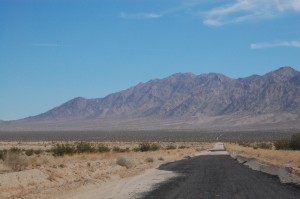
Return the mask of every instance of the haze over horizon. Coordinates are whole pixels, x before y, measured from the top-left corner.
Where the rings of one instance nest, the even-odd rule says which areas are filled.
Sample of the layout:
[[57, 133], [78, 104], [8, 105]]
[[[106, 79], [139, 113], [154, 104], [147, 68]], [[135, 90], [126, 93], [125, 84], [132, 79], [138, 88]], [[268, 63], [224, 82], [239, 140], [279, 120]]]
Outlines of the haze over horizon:
[[200, 74], [212, 72], [221, 73], [231, 78], [245, 77], [254, 74], [262, 75], [283, 66], [290, 66], [300, 72], [300, 28], [300, 2], [296, 0], [232, 0], [228, 1], [222, 0], [212, 2], [205, 0], [148, 1], [81, 1], [65, 1], [1, 0], [0, 5], [0, 27], [5, 27], [0, 29], [0, 87], [1, 91], [0, 102], [0, 120], [7, 120], [18, 119], [42, 113], [75, 97], [98, 98], [156, 78], [163, 78], [178, 72], [191, 72], [195, 74]]

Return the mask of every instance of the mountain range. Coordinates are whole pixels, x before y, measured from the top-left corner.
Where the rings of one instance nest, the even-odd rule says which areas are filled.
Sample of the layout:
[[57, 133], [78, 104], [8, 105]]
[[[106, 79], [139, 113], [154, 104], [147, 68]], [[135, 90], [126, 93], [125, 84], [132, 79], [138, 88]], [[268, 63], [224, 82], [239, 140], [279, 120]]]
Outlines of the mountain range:
[[15, 121], [4, 122], [0, 123], [0, 130], [61, 130], [65, 129], [80, 130], [85, 129], [89, 130], [108, 129], [229, 129], [292, 129], [300, 129], [300, 73], [290, 67], [283, 67], [261, 76], [255, 75], [244, 78], [234, 79], [218, 73], [213, 73], [196, 75], [191, 73], [178, 73], [162, 79], [157, 79], [142, 83], [123, 91], [111, 94], [103, 98], [87, 99], [80, 97], [71, 100], [42, 114]]

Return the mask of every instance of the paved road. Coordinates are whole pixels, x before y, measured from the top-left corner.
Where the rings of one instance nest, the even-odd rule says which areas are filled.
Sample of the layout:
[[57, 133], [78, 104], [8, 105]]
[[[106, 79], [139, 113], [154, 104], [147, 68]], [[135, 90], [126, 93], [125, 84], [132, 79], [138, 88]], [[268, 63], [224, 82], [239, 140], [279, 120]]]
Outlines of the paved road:
[[[300, 188], [290, 185], [285, 185], [280, 183], [278, 178], [273, 176], [256, 171], [254, 171], [239, 163], [227, 155], [202, 155], [191, 158], [160, 166], [160, 169], [164, 170], [173, 171], [180, 174], [179, 176], [168, 181], [160, 184], [152, 191], [144, 195], [141, 199], [150, 199], [154, 198], [161, 199], [197, 199], [199, 198], [204, 199], [219, 198], [232, 199], [236, 198], [241, 199], [300, 199]], [[218, 151], [210, 153], [219, 153]], [[219, 149], [220, 145], [217, 148]]]

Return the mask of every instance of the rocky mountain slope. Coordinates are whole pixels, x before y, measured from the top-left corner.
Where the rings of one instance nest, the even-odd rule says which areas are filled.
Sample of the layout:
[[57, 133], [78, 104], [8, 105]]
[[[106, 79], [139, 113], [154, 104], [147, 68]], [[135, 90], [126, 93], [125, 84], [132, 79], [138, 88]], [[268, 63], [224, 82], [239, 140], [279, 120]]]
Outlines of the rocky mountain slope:
[[198, 114], [205, 114], [214, 116], [235, 113], [244, 113], [255, 114], [279, 112], [293, 112], [299, 110], [300, 106], [300, 73], [288, 67], [285, 67], [262, 76], [254, 75], [246, 78], [232, 79], [220, 74], [213, 73], [201, 75], [196, 75], [189, 73], [179, 73], [163, 79], [155, 80], [140, 84], [127, 90], [112, 94], [102, 99], [92, 99], [76, 98], [43, 114], [25, 120], [54, 120], [85, 119], [108, 118], [133, 117], [145, 117], [158, 116], [162, 118], [190, 116], [194, 116]]
[[[143, 123], [154, 121], [195, 121], [190, 125], [199, 124], [200, 119], [205, 117], [204, 122], [200, 123], [209, 128], [209, 125], [219, 124], [216, 120], [222, 118], [222, 124], [226, 125], [226, 120], [228, 123], [234, 118], [238, 119], [246, 116], [251, 124], [259, 123], [261, 117], [268, 115], [274, 123], [284, 122], [290, 119], [296, 121], [300, 114], [300, 72], [297, 71], [290, 67], [283, 67], [279, 69], [266, 74], [262, 76], [254, 75], [245, 78], [233, 79], [220, 74], [214, 73], [195, 75], [191, 73], [178, 73], [163, 79], [156, 79], [145, 83], [141, 83], [133, 87], [123, 91], [109, 95], [103, 98], [94, 99], [76, 98], [69, 101], [49, 111], [39, 115], [23, 119], [18, 122], [58, 122], [83, 121], [93, 121], [98, 124], [104, 121], [123, 121], [132, 119], [145, 120]], [[281, 115], [285, 116], [281, 120]]]

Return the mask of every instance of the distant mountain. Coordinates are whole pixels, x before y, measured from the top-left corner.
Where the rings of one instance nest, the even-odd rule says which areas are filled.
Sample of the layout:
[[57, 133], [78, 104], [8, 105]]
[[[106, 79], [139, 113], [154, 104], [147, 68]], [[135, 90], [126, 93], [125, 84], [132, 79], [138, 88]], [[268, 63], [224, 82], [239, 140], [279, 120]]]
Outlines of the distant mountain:
[[[220, 74], [214, 73], [195, 75], [191, 73], [178, 73], [163, 79], [156, 79], [145, 83], [141, 83], [129, 89], [109, 95], [103, 98], [94, 99], [76, 98], [69, 101], [49, 111], [39, 115], [23, 119], [12, 123], [25, 124], [41, 124], [50, 123], [63, 125], [64, 123], [69, 125], [82, 122], [89, 125], [89, 129], [100, 128], [104, 126], [108, 128], [114, 123], [114, 127], [119, 126], [122, 130], [122, 127], [132, 123], [132, 128], [138, 127], [143, 129], [143, 125], [148, 126], [165, 123], [161, 128], [199, 128], [203, 127], [208, 128], [216, 126], [241, 126], [265, 124], [273, 125], [278, 124], [286, 124], [291, 127], [300, 128], [300, 126], [296, 124], [300, 115], [300, 73], [290, 67], [283, 67], [275, 71], [266, 74], [262, 76], [254, 75], [245, 78], [233, 79]], [[181, 125], [179, 121], [183, 121], [186, 123]], [[169, 126], [165, 124], [173, 124]]]

